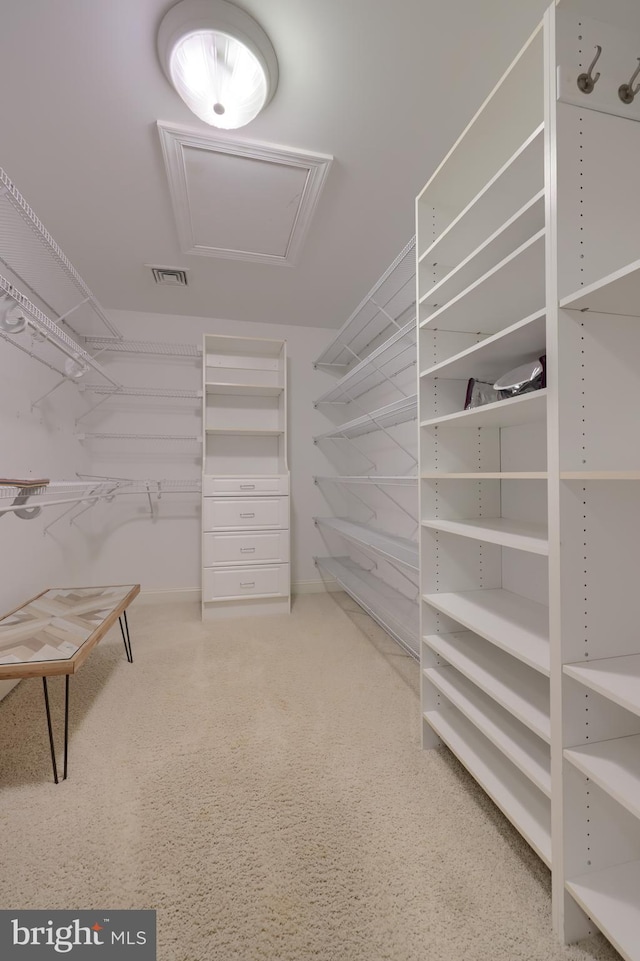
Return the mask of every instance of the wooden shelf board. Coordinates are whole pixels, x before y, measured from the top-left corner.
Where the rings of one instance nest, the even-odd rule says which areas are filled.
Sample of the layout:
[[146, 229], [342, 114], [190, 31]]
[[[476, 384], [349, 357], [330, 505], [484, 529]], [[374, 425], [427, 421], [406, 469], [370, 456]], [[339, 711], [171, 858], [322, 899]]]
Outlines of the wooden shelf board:
[[424, 717], [436, 733], [469, 771], [474, 778], [549, 867], [551, 863], [550, 818], [550, 804], [548, 799], [508, 760], [454, 708], [425, 712]]
[[638, 935], [640, 928], [640, 861], [635, 860], [566, 881], [566, 888], [581, 907], [600, 929], [626, 961], [640, 961], [640, 939]]
[[560, 471], [560, 480], [575, 480], [579, 481], [600, 480], [606, 481], [610, 480], [619, 481], [629, 481], [640, 480], [640, 470], [636, 471], [633, 470], [629, 471]]
[[474, 632], [504, 651], [546, 676], [550, 675], [550, 650], [549, 646], [548, 609], [542, 605], [509, 591], [497, 589], [464, 592], [425, 594], [422, 598], [433, 607], [454, 620], [466, 629]]
[[545, 742], [550, 743], [550, 696], [548, 679], [495, 645], [470, 631], [423, 636], [423, 643], [436, 653]]
[[563, 752], [566, 759], [636, 817], [640, 818], [640, 734], [592, 743], [588, 745], [567, 749]]
[[[514, 316], [528, 315], [542, 309], [545, 301], [544, 284], [544, 263], [545, 231], [541, 230], [497, 265], [459, 294], [455, 298], [420, 321], [420, 328], [429, 327], [440, 330], [494, 333], [510, 324]], [[421, 309], [425, 306], [423, 295]]]
[[583, 663], [570, 663], [564, 665], [564, 673], [635, 714], [640, 715], [640, 654], [601, 659], [597, 659]]
[[471, 682], [452, 667], [437, 667], [424, 670], [425, 677], [496, 747], [543, 793], [550, 798], [551, 794], [550, 753], [548, 746], [488, 697]]
[[467, 410], [461, 411], [420, 422], [420, 428], [451, 427], [455, 428], [506, 427], [541, 421], [546, 418], [546, 405], [547, 389], [543, 388], [518, 397], [507, 399]]
[[546, 528], [541, 525], [501, 517], [499, 518], [487, 518], [458, 520], [434, 519], [422, 519], [422, 527], [438, 531], [541, 555], [548, 555], [549, 547]]
[[586, 311], [640, 317], [640, 259], [565, 297], [560, 300], [560, 307]]
[[531, 357], [540, 356], [545, 352], [545, 311], [541, 310], [447, 359], [422, 371], [420, 377], [436, 377], [465, 380], [474, 377], [479, 380], [492, 381], [509, 369], [514, 368]]

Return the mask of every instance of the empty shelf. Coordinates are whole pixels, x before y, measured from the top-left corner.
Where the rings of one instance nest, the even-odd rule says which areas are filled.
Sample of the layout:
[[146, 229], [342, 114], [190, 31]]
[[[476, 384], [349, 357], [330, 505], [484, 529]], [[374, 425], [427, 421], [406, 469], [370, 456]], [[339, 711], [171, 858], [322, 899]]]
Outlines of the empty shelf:
[[419, 568], [418, 549], [418, 544], [407, 538], [395, 536], [373, 529], [367, 526], [339, 518], [325, 517], [319, 517], [314, 520], [321, 526], [336, 532], [350, 541], [368, 548], [378, 554], [391, 560], [396, 561], [417, 572]]
[[640, 735], [634, 735], [594, 743], [565, 750], [564, 757], [631, 813], [640, 818]]
[[329, 439], [334, 439], [347, 436], [357, 436], [380, 429], [394, 426], [413, 419], [417, 416], [417, 395], [413, 395], [371, 412], [370, 414], [357, 418], [314, 438], [314, 442]]
[[640, 940], [638, 936], [640, 929], [640, 861], [636, 860], [585, 875], [566, 882], [567, 889], [586, 913], [597, 925], [626, 961], [640, 961]]
[[443, 263], [459, 263], [473, 247], [481, 243], [487, 235], [487, 224], [491, 224], [493, 230], [513, 211], [514, 197], [525, 197], [528, 190], [530, 196], [544, 184], [543, 127], [541, 123], [453, 221], [420, 257], [420, 262], [426, 259]]
[[[513, 318], [526, 316], [542, 309], [545, 302], [544, 275], [545, 230], [540, 230], [534, 236], [449, 302], [420, 321], [420, 326], [441, 330], [494, 333], [513, 322]], [[421, 304], [421, 316], [425, 308]]]
[[541, 525], [501, 517], [460, 520], [430, 519], [422, 521], [422, 527], [478, 540], [483, 542], [542, 555], [547, 555], [549, 551], [546, 528]]
[[550, 697], [549, 682], [544, 676], [476, 634], [465, 631], [440, 635], [429, 635], [423, 638], [424, 643], [457, 670], [546, 742], [550, 743]]
[[623, 268], [614, 272], [560, 300], [560, 306], [566, 308], [640, 317], [640, 260], [636, 260]]
[[204, 432], [208, 435], [212, 434], [223, 435], [258, 435], [275, 436], [284, 434], [284, 429], [278, 429], [257, 428], [241, 427], [236, 428], [230, 427], [228, 428], [206, 428]]
[[425, 293], [421, 300], [421, 304], [434, 310], [450, 302], [497, 264], [502, 261], [544, 227], [544, 188], [532, 197], [512, 216], [441, 280]]
[[564, 665], [564, 673], [635, 714], [640, 715], [640, 654], [593, 660], [588, 663], [572, 663]]
[[518, 397], [503, 400], [421, 422], [420, 426], [428, 428], [441, 427], [469, 428], [492, 427], [500, 428], [546, 420], [546, 401], [547, 389], [543, 388]]
[[256, 384], [248, 384], [216, 382], [209, 381], [205, 383], [205, 390], [207, 394], [216, 395], [237, 395], [260, 396], [275, 396], [280, 394], [284, 391], [284, 386], [267, 386]]
[[378, 578], [368, 572], [347, 557], [315, 557], [315, 563], [330, 576], [375, 620], [396, 640], [416, 658], [418, 655], [419, 617], [418, 605]]
[[421, 478], [425, 480], [474, 480], [479, 481], [495, 479], [500, 480], [521, 480], [542, 479], [546, 480], [549, 472], [543, 471], [501, 472], [480, 471], [470, 472], [455, 472], [433, 471], [421, 473]]
[[548, 608], [520, 595], [501, 589], [492, 589], [453, 593], [439, 593], [423, 595], [423, 599], [433, 607], [462, 625], [541, 673], [548, 676], [550, 672], [550, 650], [549, 645]]
[[435, 732], [458, 758], [485, 791], [549, 867], [551, 863], [550, 812], [550, 802], [541, 792], [531, 786], [531, 782], [482, 734], [454, 708], [426, 712], [424, 716]]
[[452, 667], [426, 668], [424, 675], [456, 708], [547, 796], [551, 797], [550, 750], [548, 745], [517, 721], [462, 675]]

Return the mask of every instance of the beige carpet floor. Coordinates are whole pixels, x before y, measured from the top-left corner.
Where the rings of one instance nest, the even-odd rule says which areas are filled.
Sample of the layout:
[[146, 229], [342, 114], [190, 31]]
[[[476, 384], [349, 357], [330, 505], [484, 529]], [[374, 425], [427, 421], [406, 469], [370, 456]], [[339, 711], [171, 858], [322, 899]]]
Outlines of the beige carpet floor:
[[[0, 906], [14, 908], [157, 908], [160, 961], [559, 961], [611, 961], [619, 956], [599, 935], [568, 949], [557, 944], [551, 931], [549, 872], [445, 748], [422, 753], [419, 743], [418, 667], [343, 594], [299, 597], [291, 616], [202, 625], [195, 605], [133, 606], [130, 615], [135, 663], [127, 665], [119, 632], [113, 630], [71, 682], [71, 778], [58, 786], [52, 784], [40, 681], [25, 681], [0, 704]], [[61, 720], [62, 682], [57, 681], [53, 699], [54, 718]]]

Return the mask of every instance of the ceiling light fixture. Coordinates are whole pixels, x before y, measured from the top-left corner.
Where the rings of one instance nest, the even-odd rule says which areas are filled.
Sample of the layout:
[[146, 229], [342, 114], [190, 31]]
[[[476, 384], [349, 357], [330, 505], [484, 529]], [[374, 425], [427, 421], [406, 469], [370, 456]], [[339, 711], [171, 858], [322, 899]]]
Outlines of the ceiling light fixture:
[[163, 18], [158, 33], [158, 53], [164, 72], [188, 107], [203, 121], [219, 128], [234, 129], [245, 125], [255, 118], [271, 99], [278, 84], [278, 67], [276, 55], [268, 36], [251, 16], [226, 0], [180, 0]]

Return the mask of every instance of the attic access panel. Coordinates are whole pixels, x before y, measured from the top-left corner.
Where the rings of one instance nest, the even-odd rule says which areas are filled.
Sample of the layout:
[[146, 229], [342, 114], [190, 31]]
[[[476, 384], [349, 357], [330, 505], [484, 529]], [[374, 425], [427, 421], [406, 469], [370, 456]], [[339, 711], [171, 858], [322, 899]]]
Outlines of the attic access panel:
[[308, 229], [332, 160], [329, 156], [291, 150], [262, 143], [224, 139], [169, 126], [159, 122], [158, 126], [181, 249], [186, 254], [277, 264], [294, 263]]

